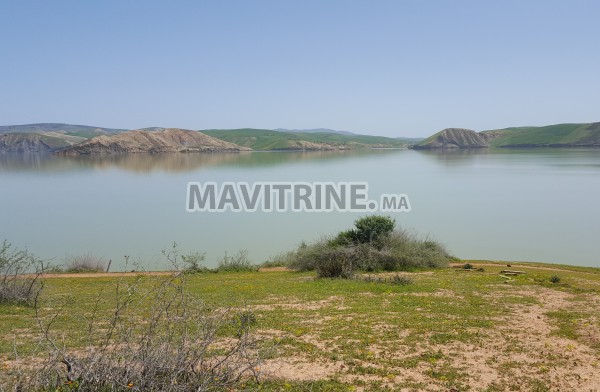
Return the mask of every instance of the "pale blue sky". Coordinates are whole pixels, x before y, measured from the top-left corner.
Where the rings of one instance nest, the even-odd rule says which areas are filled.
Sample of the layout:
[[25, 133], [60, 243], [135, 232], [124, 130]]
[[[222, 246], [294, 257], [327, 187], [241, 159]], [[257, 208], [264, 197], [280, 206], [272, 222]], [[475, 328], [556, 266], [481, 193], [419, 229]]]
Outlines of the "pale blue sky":
[[105, 1], [56, 1], [0, 0], [0, 125], [42, 122], [62, 122], [124, 128], [166, 126], [196, 129], [249, 127], [268, 128], [328, 128], [392, 136], [425, 136], [446, 127], [465, 127], [479, 130], [511, 126], [600, 121], [600, 2], [596, 1], [380, 1]]

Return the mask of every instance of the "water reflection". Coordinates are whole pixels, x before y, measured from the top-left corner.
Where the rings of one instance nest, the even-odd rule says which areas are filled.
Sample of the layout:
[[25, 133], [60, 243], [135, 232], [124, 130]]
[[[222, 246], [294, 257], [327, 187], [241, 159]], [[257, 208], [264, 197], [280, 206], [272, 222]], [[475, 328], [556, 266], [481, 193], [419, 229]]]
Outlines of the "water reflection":
[[515, 164], [530, 163], [541, 164], [548, 166], [562, 167], [567, 165], [571, 167], [578, 166], [592, 168], [597, 168], [600, 163], [600, 149], [591, 147], [571, 148], [563, 148], [550, 147], [546, 148], [494, 148], [444, 149], [416, 150], [417, 153], [440, 165], [450, 167], [467, 166], [471, 166], [481, 161], [487, 161], [502, 162], [502, 164]]
[[173, 172], [183, 172], [196, 170], [202, 168], [225, 166], [246, 167], [257, 167], [288, 164], [304, 161], [322, 161], [346, 159], [354, 159], [396, 153], [400, 150], [384, 150], [323, 151], [248, 152], [230, 153], [200, 153], [129, 154], [74, 156], [56, 156], [49, 154], [0, 154], [0, 171], [9, 172], [21, 172], [25, 171], [42, 172], [54, 172], [79, 170], [103, 170], [115, 168], [126, 171], [144, 173], [156, 171]]

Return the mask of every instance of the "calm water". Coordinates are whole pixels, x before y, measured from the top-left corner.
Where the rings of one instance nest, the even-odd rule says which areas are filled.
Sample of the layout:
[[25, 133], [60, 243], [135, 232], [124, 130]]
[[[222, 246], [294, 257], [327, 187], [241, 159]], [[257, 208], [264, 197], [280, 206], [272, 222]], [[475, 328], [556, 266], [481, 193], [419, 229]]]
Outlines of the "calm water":
[[259, 152], [236, 154], [207, 154], [132, 155], [106, 158], [0, 155], [0, 239], [6, 238], [18, 247], [26, 247], [40, 257], [59, 263], [67, 256], [87, 253], [113, 261], [113, 269], [122, 268], [124, 254], [153, 270], [167, 265], [161, 253], [175, 240], [183, 252], [201, 251], [207, 253], [207, 264], [215, 266], [217, 257], [246, 248], [252, 260], [259, 262], [279, 252], [291, 249], [303, 240], [310, 241], [349, 227], [360, 213], [188, 213], [185, 209], [187, 181], [226, 181], [369, 181], [371, 197], [384, 193], [406, 193], [409, 197], [413, 211], [393, 215], [401, 226], [442, 241], [452, 253], [461, 258], [476, 259], [540, 261], [600, 267], [598, 247], [600, 228], [600, 149], [536, 149], [527, 150], [432, 152], [397, 150], [346, 152]]

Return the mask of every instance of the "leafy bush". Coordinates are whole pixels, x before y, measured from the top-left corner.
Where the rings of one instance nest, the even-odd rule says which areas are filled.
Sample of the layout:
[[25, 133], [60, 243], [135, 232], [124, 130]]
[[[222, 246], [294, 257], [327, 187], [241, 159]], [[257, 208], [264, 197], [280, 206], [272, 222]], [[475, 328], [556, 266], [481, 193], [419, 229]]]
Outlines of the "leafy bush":
[[284, 260], [290, 268], [300, 271], [316, 270], [319, 276], [338, 277], [350, 277], [354, 271], [373, 271], [382, 270], [389, 271], [408, 270], [418, 268], [434, 268], [446, 266], [451, 257], [440, 243], [427, 239], [422, 240], [407, 232], [401, 230], [393, 231], [394, 221], [387, 217], [374, 216], [359, 219], [355, 223], [355, 229], [344, 231], [332, 238], [324, 238], [311, 245], [302, 245], [295, 251], [281, 255], [279, 260]]
[[14, 249], [8, 241], [4, 240], [0, 248], [0, 303], [20, 303], [31, 304], [35, 297], [41, 288], [41, 273], [43, 269], [42, 262], [38, 260], [32, 255], [25, 250]]
[[247, 254], [247, 250], [239, 250], [238, 253], [232, 256], [228, 256], [226, 252], [222, 259], [221, 257], [218, 261], [217, 271], [232, 272], [257, 271], [258, 267], [252, 263], [249, 259]]
[[464, 264], [462, 268], [465, 269], [469, 270], [474, 268], [472, 264], [468, 263]]
[[362, 244], [372, 243], [379, 244], [384, 239], [391, 234], [395, 226], [395, 221], [389, 217], [383, 216], [366, 216], [355, 221], [355, 229], [357, 241]]
[[386, 238], [393, 232], [395, 225], [395, 221], [388, 216], [368, 216], [357, 219], [354, 224], [356, 228], [340, 232], [332, 242], [333, 245], [364, 244], [370, 244], [378, 248], [381, 248], [385, 242]]
[[560, 283], [561, 279], [558, 275], [553, 275], [552, 277], [551, 275], [550, 281], [551, 283], [556, 284]]

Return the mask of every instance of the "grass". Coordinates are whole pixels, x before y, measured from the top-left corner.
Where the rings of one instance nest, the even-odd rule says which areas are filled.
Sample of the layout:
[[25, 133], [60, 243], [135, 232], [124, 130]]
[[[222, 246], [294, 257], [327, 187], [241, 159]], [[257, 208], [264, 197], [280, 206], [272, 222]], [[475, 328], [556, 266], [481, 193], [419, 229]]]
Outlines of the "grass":
[[489, 132], [498, 132], [502, 134], [498, 137], [490, 141], [492, 147], [547, 146], [583, 145], [591, 143], [600, 144], [600, 126], [596, 123], [590, 124], [561, 124], [539, 127], [524, 127], [503, 129]]
[[[600, 269], [512, 263], [510, 269], [527, 272], [507, 280], [499, 276], [506, 264], [475, 261], [467, 261], [475, 267], [484, 266], [484, 271], [448, 268], [401, 273], [410, 278], [410, 284], [401, 285], [365, 279], [316, 279], [313, 272], [225, 272], [217, 274], [195, 274], [187, 276], [190, 293], [214, 309], [242, 306], [254, 310], [258, 331], [263, 333], [267, 342], [277, 347], [265, 369], [285, 361], [300, 361], [299, 369], [311, 367], [310, 373], [321, 374], [315, 381], [290, 377], [279, 379], [268, 377], [260, 386], [261, 390], [319, 391], [364, 390], [392, 390], [402, 387], [414, 390], [470, 389], [485, 372], [497, 374], [495, 380], [485, 385], [488, 390], [537, 390], [578, 389], [570, 377], [549, 376], [547, 372], [563, 368], [569, 373], [586, 376], [577, 363], [584, 358], [581, 350], [588, 348], [598, 359], [600, 322], [596, 316], [600, 308]], [[44, 317], [50, 315], [68, 299], [68, 314], [56, 319], [55, 328], [67, 346], [76, 348], [85, 344], [85, 318], [93, 304], [98, 304], [99, 314], [108, 316], [115, 283], [115, 278], [47, 278], [43, 300]], [[25, 356], [34, 349], [37, 340], [35, 323], [29, 307], [7, 304], [0, 306], [0, 356], [11, 366], [15, 351]], [[537, 314], [551, 332], [529, 342], [523, 334], [535, 332], [522, 330], [528, 317]], [[472, 351], [484, 356], [489, 348], [492, 352], [487, 359], [469, 360]], [[152, 283], [152, 276], [130, 276], [130, 280], [139, 279], [142, 285]], [[550, 277], [556, 274], [562, 276], [559, 284], [550, 283]], [[246, 387], [253, 391], [260, 387], [249, 379]], [[600, 364], [589, 363], [598, 374]], [[145, 310], [141, 306], [137, 311], [142, 318]], [[512, 375], [516, 368], [520, 375], [516, 380]], [[548, 300], [555, 297], [562, 299], [555, 303]]]

